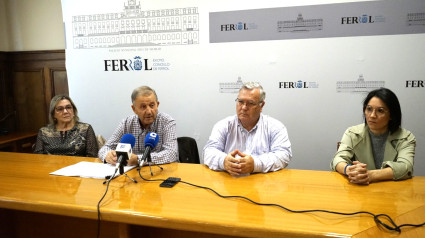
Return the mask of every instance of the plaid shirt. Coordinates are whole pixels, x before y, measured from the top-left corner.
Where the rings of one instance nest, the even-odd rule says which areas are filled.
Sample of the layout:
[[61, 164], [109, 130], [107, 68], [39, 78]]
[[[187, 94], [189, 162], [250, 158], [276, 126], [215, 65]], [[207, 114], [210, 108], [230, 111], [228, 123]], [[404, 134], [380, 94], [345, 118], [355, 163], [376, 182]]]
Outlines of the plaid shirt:
[[136, 140], [133, 150], [133, 154], [136, 154], [140, 160], [145, 149], [144, 142], [146, 135], [150, 132], [154, 132], [158, 134], [159, 138], [158, 144], [152, 149], [151, 154], [152, 162], [156, 164], [164, 164], [174, 162], [178, 162], [178, 150], [176, 132], [176, 124], [174, 119], [167, 114], [159, 112], [156, 119], [149, 127], [145, 129], [141, 127], [140, 121], [137, 115], [132, 115], [122, 120], [117, 129], [113, 133], [106, 143], [99, 151], [98, 155], [101, 160], [104, 161], [106, 156], [109, 151], [114, 150], [124, 134], [130, 133], [135, 136]]

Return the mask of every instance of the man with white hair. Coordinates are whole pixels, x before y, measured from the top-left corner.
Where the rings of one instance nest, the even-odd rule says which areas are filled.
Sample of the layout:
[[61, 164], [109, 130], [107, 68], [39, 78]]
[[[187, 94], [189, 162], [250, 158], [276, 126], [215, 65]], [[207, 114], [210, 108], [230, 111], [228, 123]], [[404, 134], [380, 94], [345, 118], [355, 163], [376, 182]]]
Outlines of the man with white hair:
[[234, 176], [260, 172], [264, 173], [279, 170], [285, 168], [288, 164], [292, 156], [291, 145], [286, 128], [281, 122], [271, 117], [261, 113], [265, 103], [265, 92], [259, 83], [249, 82], [243, 85], [239, 92], [236, 102], [236, 115], [225, 118], [214, 125], [212, 132], [206, 145], [203, 150], [204, 163], [212, 170], [225, 171]]
[[179, 161], [178, 156], [178, 149], [176, 133], [176, 122], [170, 115], [158, 111], [159, 103], [156, 91], [147, 86], [142, 86], [133, 90], [131, 97], [132, 103], [131, 107], [134, 113], [122, 120], [106, 143], [99, 151], [98, 156], [103, 161], [115, 165], [117, 161], [117, 154], [115, 150], [123, 135], [130, 133], [135, 136], [135, 143], [131, 157], [128, 161], [128, 165], [137, 165], [138, 160], [142, 159], [145, 148], [144, 141], [147, 134], [151, 132], [155, 132], [159, 138], [158, 144], [152, 149], [151, 156], [152, 162], [156, 164], [165, 164]]

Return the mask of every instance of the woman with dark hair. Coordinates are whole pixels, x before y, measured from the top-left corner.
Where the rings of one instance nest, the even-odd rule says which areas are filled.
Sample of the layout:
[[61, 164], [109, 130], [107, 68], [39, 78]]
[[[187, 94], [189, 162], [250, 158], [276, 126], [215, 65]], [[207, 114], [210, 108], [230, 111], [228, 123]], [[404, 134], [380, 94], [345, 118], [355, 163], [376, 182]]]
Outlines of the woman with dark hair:
[[90, 157], [97, 157], [98, 151], [98, 145], [93, 128], [89, 124], [85, 123], [79, 122], [78, 111], [72, 100], [67, 95], [56, 95], [51, 100], [49, 114], [49, 125], [40, 129], [37, 138], [34, 151], [35, 153], [44, 154], [79, 156]]
[[363, 114], [365, 119], [364, 124], [362, 124], [348, 128], [343, 135], [340, 145], [331, 163], [331, 169], [347, 176], [351, 183], [362, 184], [386, 180], [401, 180], [411, 178], [413, 174], [413, 168], [416, 142], [415, 137], [410, 131], [401, 128], [402, 115], [399, 102], [396, 95], [390, 90], [385, 88], [381, 88], [372, 91], [368, 94], [363, 103]]

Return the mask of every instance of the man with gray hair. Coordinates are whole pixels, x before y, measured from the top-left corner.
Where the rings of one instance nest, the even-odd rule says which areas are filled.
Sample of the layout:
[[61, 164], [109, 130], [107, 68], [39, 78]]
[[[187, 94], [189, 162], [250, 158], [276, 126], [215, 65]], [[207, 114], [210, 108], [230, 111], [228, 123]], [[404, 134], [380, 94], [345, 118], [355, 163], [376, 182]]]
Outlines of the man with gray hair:
[[228, 117], [218, 122], [214, 126], [208, 141], [203, 150], [204, 163], [212, 170], [225, 171], [234, 176], [260, 172], [264, 173], [279, 170], [285, 168], [288, 164], [292, 156], [291, 145], [286, 128], [281, 122], [269, 116], [261, 114], [262, 109], [265, 104], [265, 92], [259, 83], [249, 82], [242, 86], [236, 99], [236, 115]]
[[152, 162], [156, 164], [162, 164], [174, 162], [178, 162], [178, 152], [176, 132], [176, 124], [174, 119], [167, 114], [158, 111], [159, 102], [155, 91], [147, 86], [142, 86], [133, 90], [131, 97], [132, 103], [131, 107], [135, 115], [129, 116], [122, 120], [118, 127], [103, 147], [99, 151], [98, 155], [100, 159], [107, 163], [116, 164], [117, 158], [115, 150], [123, 135], [130, 133], [135, 136], [136, 140], [131, 157], [128, 162], [128, 165], [137, 165], [138, 161], [143, 155], [145, 149], [144, 142], [146, 135], [151, 132], [155, 132], [159, 138], [158, 144], [153, 149], [151, 153]]

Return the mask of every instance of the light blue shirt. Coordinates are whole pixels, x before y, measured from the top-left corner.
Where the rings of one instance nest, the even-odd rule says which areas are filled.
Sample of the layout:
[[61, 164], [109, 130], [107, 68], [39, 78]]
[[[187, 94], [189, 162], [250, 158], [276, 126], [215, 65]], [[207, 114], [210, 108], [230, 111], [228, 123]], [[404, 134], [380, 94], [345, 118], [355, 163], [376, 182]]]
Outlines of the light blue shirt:
[[282, 123], [275, 119], [266, 115], [260, 114], [259, 120], [251, 131], [247, 131], [242, 125], [236, 115], [228, 117], [218, 122], [214, 126], [208, 141], [203, 150], [204, 163], [211, 169], [220, 171], [224, 170], [224, 160], [227, 154], [237, 149], [241, 152], [252, 156], [254, 160], [254, 172], [265, 172], [276, 171], [285, 168], [289, 162], [292, 156], [291, 145], [286, 128]]

